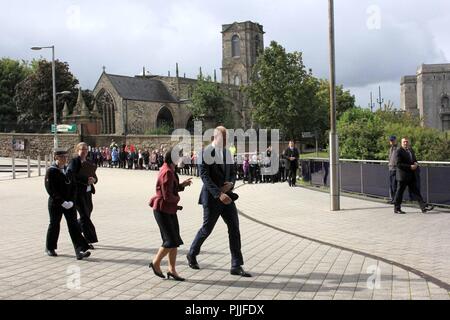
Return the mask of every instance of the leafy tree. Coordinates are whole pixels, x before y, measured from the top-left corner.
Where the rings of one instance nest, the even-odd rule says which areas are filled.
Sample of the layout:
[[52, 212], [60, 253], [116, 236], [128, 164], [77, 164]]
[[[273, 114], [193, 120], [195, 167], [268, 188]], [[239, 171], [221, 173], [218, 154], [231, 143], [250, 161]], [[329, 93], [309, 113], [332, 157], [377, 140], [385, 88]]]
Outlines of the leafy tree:
[[[336, 87], [336, 115], [338, 120], [344, 112], [348, 110], [356, 107], [355, 100], [355, 96], [351, 94], [350, 90], [345, 90], [341, 84]], [[328, 117], [329, 119], [330, 99], [330, 85], [328, 80], [324, 79], [319, 79], [319, 89], [318, 93], [317, 93], [324, 105], [323, 106], [327, 111]]]
[[374, 113], [367, 109], [357, 108], [352, 108], [343, 113], [337, 124], [337, 128], [339, 136], [339, 143], [340, 155], [342, 158], [357, 159], [376, 159], [380, 149], [378, 143], [384, 132], [384, 128], [383, 121]]
[[402, 137], [408, 137], [419, 160], [426, 161], [450, 161], [450, 141], [446, 135], [438, 130], [434, 129], [421, 127], [419, 118], [406, 113], [390, 110], [380, 110], [373, 112], [367, 109], [357, 108], [352, 108], [343, 113], [341, 117], [338, 121], [337, 127], [339, 136], [340, 154], [342, 158], [360, 159], [387, 160], [389, 145], [388, 140], [391, 135], [397, 135], [399, 142]]
[[192, 103], [187, 105], [193, 116], [194, 120], [201, 120], [199, 121], [212, 120], [216, 124], [222, 124], [228, 127], [234, 127], [233, 119], [230, 112], [226, 108], [225, 94], [217, 83], [213, 82], [210, 76], [206, 77], [206, 78], [200, 75], [196, 85], [193, 90], [192, 97]]
[[[18, 114], [17, 121], [24, 131], [48, 131], [53, 120], [53, 98], [52, 71], [51, 62], [44, 60], [39, 60], [33, 64], [34, 72], [30, 74], [22, 81], [17, 85], [14, 100]], [[68, 105], [75, 105], [77, 91], [75, 87], [79, 82], [70, 71], [68, 63], [55, 60], [56, 92], [67, 91], [73, 92], [69, 97], [57, 97], [57, 113], [59, 119], [61, 117], [64, 101], [68, 101]]]
[[258, 59], [253, 69], [251, 79], [251, 83], [246, 89], [252, 104], [252, 117], [254, 121], [262, 127], [269, 129], [280, 129], [285, 136], [291, 138], [297, 138], [301, 136], [301, 132], [314, 129], [313, 119], [312, 114], [319, 104], [316, 94], [317, 87], [317, 83], [306, 69], [304, 65], [301, 52], [287, 53], [285, 49], [273, 40], [270, 45]]
[[31, 69], [27, 62], [14, 60], [7, 58], [2, 58], [0, 61], [0, 126], [7, 128], [14, 126], [17, 120], [17, 113], [14, 101], [13, 100], [17, 84], [24, 80], [31, 72]]
[[[276, 42], [272, 41], [269, 48], [266, 48], [254, 67], [252, 74], [251, 83], [246, 89], [252, 103], [252, 116], [254, 121], [264, 128], [277, 128], [281, 130], [285, 138], [300, 138], [302, 132], [315, 132], [319, 134], [319, 140], [324, 141], [326, 132], [329, 128], [329, 85], [327, 80], [321, 80], [314, 77], [311, 70], [307, 71], [303, 61], [301, 52], [287, 53], [285, 49]], [[355, 97], [349, 91], [345, 91], [342, 86], [337, 86], [337, 108], [339, 116], [347, 110], [355, 107]]]

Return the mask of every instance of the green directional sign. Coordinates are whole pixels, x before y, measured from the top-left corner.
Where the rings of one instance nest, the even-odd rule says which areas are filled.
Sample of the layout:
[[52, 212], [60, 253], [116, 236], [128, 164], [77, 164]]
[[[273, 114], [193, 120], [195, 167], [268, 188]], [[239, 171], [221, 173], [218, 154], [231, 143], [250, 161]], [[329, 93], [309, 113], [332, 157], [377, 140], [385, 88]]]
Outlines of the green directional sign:
[[[57, 132], [68, 133], [75, 133], [77, 132], [77, 128], [76, 124], [60, 124], [62, 125], [57, 125]], [[51, 128], [51, 132], [54, 133], [55, 131], [55, 127], [52, 123]]]

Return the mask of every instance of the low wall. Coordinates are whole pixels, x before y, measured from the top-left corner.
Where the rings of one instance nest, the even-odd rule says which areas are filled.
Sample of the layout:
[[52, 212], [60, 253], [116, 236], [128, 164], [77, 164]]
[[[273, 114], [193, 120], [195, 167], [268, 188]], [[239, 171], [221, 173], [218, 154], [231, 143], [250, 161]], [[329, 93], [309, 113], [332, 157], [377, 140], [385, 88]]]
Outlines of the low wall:
[[[13, 154], [17, 158], [25, 158], [29, 156], [32, 159], [37, 159], [40, 155], [42, 159], [53, 151], [53, 143], [54, 135], [52, 134], [43, 134], [21, 133], [0, 133], [0, 157], [12, 157]], [[67, 149], [70, 153], [74, 153], [74, 148], [81, 140], [80, 135], [76, 134], [58, 134], [58, 140], [59, 146]], [[13, 150], [13, 141], [16, 141], [16, 149], [21, 147], [20, 146], [23, 141], [23, 150]]]

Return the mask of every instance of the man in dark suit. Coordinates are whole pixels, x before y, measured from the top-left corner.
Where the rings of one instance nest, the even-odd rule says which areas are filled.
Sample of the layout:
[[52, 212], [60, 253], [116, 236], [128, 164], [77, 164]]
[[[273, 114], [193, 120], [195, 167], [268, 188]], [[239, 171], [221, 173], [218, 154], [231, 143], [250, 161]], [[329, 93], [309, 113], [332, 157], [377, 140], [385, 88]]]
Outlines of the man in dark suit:
[[226, 148], [226, 128], [222, 127], [217, 127], [214, 132], [214, 138], [213, 143], [204, 149], [201, 163], [199, 164], [200, 176], [203, 182], [202, 190], [199, 198], [199, 202], [203, 207], [203, 224], [196, 236], [187, 255], [187, 259], [190, 267], [194, 269], [200, 269], [196, 258], [199, 253], [203, 243], [211, 233], [220, 215], [228, 227], [230, 249], [232, 258], [230, 274], [235, 275], [239, 275], [245, 277], [252, 277], [241, 267], [244, 263], [241, 251], [241, 244], [238, 214], [234, 201], [238, 196], [232, 192], [236, 178], [235, 168], [231, 154]]
[[411, 194], [413, 194], [418, 202], [423, 213], [431, 210], [435, 207], [426, 204], [423, 199], [418, 188], [417, 188], [415, 172], [419, 166], [414, 151], [410, 147], [408, 138], [404, 137], [401, 141], [402, 146], [396, 152], [397, 177], [398, 185], [394, 201], [395, 206], [394, 213], [401, 214], [406, 214], [401, 209], [404, 192], [407, 186]]
[[295, 147], [295, 143], [292, 139], [290, 142], [289, 140], [289, 147], [285, 150], [284, 155], [285, 159], [289, 160], [288, 161], [289, 176], [288, 178], [289, 186], [294, 187], [295, 187], [296, 183], [297, 171], [298, 167], [298, 163], [300, 155], [299, 150]]

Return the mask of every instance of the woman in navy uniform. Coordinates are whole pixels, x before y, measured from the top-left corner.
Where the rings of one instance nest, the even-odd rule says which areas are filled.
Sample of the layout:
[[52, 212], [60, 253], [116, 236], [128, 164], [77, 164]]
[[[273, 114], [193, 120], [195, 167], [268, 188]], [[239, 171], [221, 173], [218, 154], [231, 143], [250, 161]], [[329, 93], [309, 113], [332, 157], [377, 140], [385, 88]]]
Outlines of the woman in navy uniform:
[[76, 190], [76, 186], [71, 173], [67, 171], [66, 165], [67, 161], [67, 150], [57, 147], [54, 151], [54, 162], [51, 167], [47, 170], [45, 178], [45, 187], [49, 195], [48, 204], [50, 219], [50, 223], [48, 229], [46, 243], [46, 253], [50, 256], [57, 256], [56, 252], [58, 239], [60, 230], [60, 223], [63, 215], [64, 215], [68, 226], [69, 232], [75, 251], [77, 260], [80, 260], [90, 256], [89, 247], [87, 242], [81, 233], [77, 221], [77, 217], [74, 205]]

